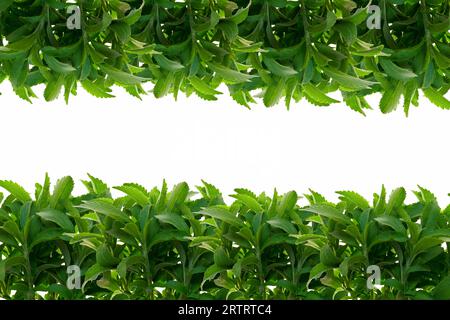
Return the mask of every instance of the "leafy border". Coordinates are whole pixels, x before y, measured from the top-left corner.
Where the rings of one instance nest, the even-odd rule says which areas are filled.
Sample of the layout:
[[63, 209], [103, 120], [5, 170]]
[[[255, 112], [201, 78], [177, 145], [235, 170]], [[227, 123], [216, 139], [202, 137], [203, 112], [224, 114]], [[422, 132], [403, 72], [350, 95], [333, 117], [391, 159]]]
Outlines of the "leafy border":
[[[113, 98], [111, 87], [116, 84], [138, 98], [147, 93], [143, 83], [153, 83], [151, 90], [157, 99], [170, 93], [177, 97], [180, 90], [190, 96], [193, 92], [205, 100], [216, 100], [221, 93], [218, 86], [226, 84], [233, 99], [248, 108], [256, 97], [262, 97], [265, 105], [271, 107], [284, 98], [288, 107], [292, 100], [299, 101], [303, 98], [318, 106], [327, 106], [339, 101], [327, 94], [340, 90], [344, 102], [352, 109], [361, 113], [371, 108], [365, 99], [368, 94], [381, 93], [380, 110], [385, 113], [395, 110], [403, 97], [403, 108], [407, 115], [411, 105], [417, 106], [420, 90], [435, 105], [444, 109], [450, 109], [449, 101], [445, 96], [450, 87], [449, 74], [450, 62], [449, 3], [445, 0], [381, 0], [377, 1], [325, 0], [274, 1], [258, 0], [249, 1], [163, 0], [109, 0], [77, 1], [81, 14], [81, 30], [67, 29], [67, 7], [74, 4], [64, 0], [22, 1], [6, 0], [0, 6], [0, 80], [9, 79], [17, 95], [29, 102], [34, 97], [33, 86], [45, 84], [44, 98], [48, 101], [56, 99], [63, 91], [66, 101], [75, 94], [79, 85], [98, 98]], [[367, 29], [368, 5], [378, 5], [382, 14], [382, 30]]]
[[[162, 187], [149, 190], [134, 182], [113, 188], [122, 194], [113, 198], [110, 188], [101, 180], [89, 175], [89, 179], [82, 181], [88, 192], [80, 196], [73, 195], [74, 183], [72, 177], [62, 177], [52, 189], [48, 175], [42, 184], [37, 184], [34, 197], [18, 184], [10, 181], [0, 181], [0, 187], [8, 192], [7, 197], [0, 193], [0, 299], [133, 299], [446, 299], [450, 299], [450, 253], [450, 206], [441, 210], [433, 193], [421, 187], [414, 192], [417, 202], [405, 204], [406, 192], [403, 188], [394, 189], [388, 197], [384, 186], [380, 193], [374, 195], [372, 203], [354, 191], [338, 191], [339, 201], [334, 204], [313, 190], [302, 196], [310, 203], [303, 205], [299, 204], [300, 195], [293, 191], [281, 195], [276, 191], [270, 196], [239, 188], [231, 195], [232, 203], [226, 204], [220, 191], [206, 181], [192, 190], [186, 183], [177, 184], [170, 190], [164, 180]], [[368, 288], [368, 270], [380, 269], [380, 286]], [[78, 288], [71, 270], [80, 269]]]

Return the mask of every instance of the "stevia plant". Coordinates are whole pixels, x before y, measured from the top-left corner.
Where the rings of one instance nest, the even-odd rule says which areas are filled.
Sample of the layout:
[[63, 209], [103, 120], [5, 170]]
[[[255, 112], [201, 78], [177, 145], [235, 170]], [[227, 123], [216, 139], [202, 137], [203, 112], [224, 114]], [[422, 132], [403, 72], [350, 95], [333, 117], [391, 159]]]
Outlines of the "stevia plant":
[[176, 98], [180, 91], [190, 95], [194, 93], [205, 100], [217, 100], [221, 93], [220, 85], [225, 84], [234, 100], [248, 108], [259, 96], [269, 108], [284, 99], [287, 106], [304, 98], [314, 105], [326, 106], [339, 102], [331, 92], [341, 92], [342, 101], [355, 111], [362, 113], [371, 108], [365, 97], [375, 93], [381, 93], [379, 107], [383, 113], [391, 112], [401, 104], [407, 115], [411, 105], [418, 106], [421, 93], [436, 106], [450, 110], [450, 102], [445, 96], [450, 87], [449, 76], [450, 59], [449, 4], [448, 0], [334, 0], [300, 0], [294, 1], [242, 0], [228, 1], [186, 0], [182, 1], [166, 0], [79, 0], [75, 1], [55, 0], [4, 0], [0, 5], [0, 81], [8, 79], [17, 95], [29, 102], [35, 95], [33, 88], [41, 84], [45, 87], [44, 98], [49, 102], [64, 94], [67, 102], [80, 85], [91, 94], [100, 98], [113, 97], [112, 86], [119, 86], [138, 98], [150, 91], [158, 98], [171, 94]]
[[[218, 299], [450, 299], [450, 206], [441, 210], [433, 193], [421, 187], [415, 193], [417, 202], [405, 205], [406, 191], [402, 188], [395, 189], [388, 197], [384, 186], [371, 203], [356, 192], [340, 191], [338, 203], [331, 203], [314, 190], [303, 196], [309, 203], [299, 204], [300, 195], [293, 191], [280, 195], [275, 191], [272, 196], [257, 195], [246, 189], [236, 189], [233, 203], [227, 205], [218, 189], [205, 181], [193, 191], [183, 182], [169, 190], [165, 181], [161, 187], [149, 190], [137, 184], [127, 183], [114, 189], [124, 195], [113, 198], [110, 188], [101, 180], [89, 175], [89, 179], [83, 182], [88, 192], [80, 196], [73, 195], [74, 181], [69, 177], [60, 178], [52, 189], [48, 175], [42, 184], [37, 184], [34, 196], [14, 182], [2, 180], [0, 186], [7, 194], [0, 194], [0, 298], [9, 300], [38, 299], [58, 300], [81, 299], [105, 300]], [[379, 286], [370, 286], [370, 272], [374, 267], [380, 269]], [[70, 271], [79, 269], [78, 276]]]

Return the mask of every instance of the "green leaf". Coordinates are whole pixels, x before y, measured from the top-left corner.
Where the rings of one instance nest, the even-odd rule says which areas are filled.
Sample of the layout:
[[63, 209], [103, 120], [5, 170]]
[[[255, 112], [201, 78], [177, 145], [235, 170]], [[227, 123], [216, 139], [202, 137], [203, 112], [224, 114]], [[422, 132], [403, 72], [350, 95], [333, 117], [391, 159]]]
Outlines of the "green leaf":
[[133, 184], [125, 184], [123, 185], [118, 187], [114, 187], [114, 189], [118, 190], [123, 192], [129, 196], [140, 205], [143, 206], [147, 206], [145, 205], [149, 204], [150, 199], [148, 195], [135, 185]]
[[44, 59], [49, 67], [49, 68], [58, 73], [62, 73], [65, 74], [70, 73], [76, 71], [76, 70], [72, 65], [65, 63], [61, 62], [57, 59], [54, 57], [50, 55], [44, 55]]
[[214, 89], [205, 81], [195, 76], [189, 77], [189, 79], [191, 84], [196, 90], [205, 95], [215, 96], [216, 95], [220, 94], [222, 93]]
[[130, 26], [135, 24], [140, 20], [142, 12], [143, 9], [145, 4], [145, 0], [143, 0], [141, 6], [138, 8], [134, 8], [121, 20]]
[[396, 49], [391, 55], [391, 58], [397, 60], [407, 60], [412, 59], [418, 55], [423, 49], [424, 51], [423, 47], [425, 43], [424, 38], [424, 40], [418, 43], [418, 44], [411, 47], [405, 48]]
[[179, 184], [175, 186], [170, 194], [167, 205], [167, 209], [170, 211], [174, 209], [175, 207], [184, 203], [189, 193], [189, 186], [184, 182]]
[[309, 279], [306, 285], [306, 286], [309, 290], [309, 285], [311, 282], [312, 281], [321, 277], [323, 273], [327, 271], [329, 268], [322, 263], [318, 263], [312, 268], [309, 275]]
[[392, 231], [384, 231], [376, 234], [375, 239], [373, 239], [368, 247], [370, 249], [374, 246], [380, 244], [393, 241], [396, 242], [406, 242], [408, 239], [406, 235]]
[[212, 265], [208, 267], [204, 273], [202, 282], [201, 287], [203, 287], [204, 283], [215, 278], [217, 274], [219, 274], [222, 270], [223, 272], [223, 268], [218, 266], [214, 264], [212, 264]]
[[185, 67], [181, 64], [179, 62], [175, 61], [169, 59], [163, 55], [155, 55], [154, 58], [160, 67], [171, 72], [176, 72], [184, 69]]
[[118, 221], [125, 222], [129, 222], [129, 217], [119, 209], [113, 205], [106, 199], [96, 199], [94, 200], [84, 201], [84, 203], [78, 206], [78, 207], [96, 212], [111, 218]]
[[390, 60], [383, 58], [381, 59], [380, 60], [380, 64], [388, 75], [394, 79], [403, 81], [407, 81], [409, 80], [417, 77], [417, 75], [413, 72], [407, 69], [399, 67], [399, 66], [395, 64]]
[[432, 88], [428, 88], [426, 89], [422, 89], [423, 92], [426, 98], [435, 105], [441, 108], [446, 110], [450, 110], [450, 101], [444, 97], [444, 96], [434, 89]]
[[174, 80], [174, 75], [173, 73], [169, 73], [164, 77], [160, 78], [155, 85], [153, 92], [156, 98], [160, 98], [166, 96], [169, 92]]
[[86, 271], [85, 276], [85, 280], [82, 286], [82, 291], [85, 292], [85, 287], [88, 283], [97, 279], [99, 275], [109, 270], [109, 268], [101, 266], [98, 264], [94, 264]]
[[165, 214], [160, 214], [155, 216], [158, 220], [164, 223], [170, 224], [176, 228], [176, 229], [185, 233], [189, 233], [189, 228], [184, 219], [179, 215], [172, 213], [163, 213]]
[[431, 236], [429, 237], [424, 237], [420, 239], [419, 240], [413, 247], [412, 252], [412, 257], [415, 257], [420, 254], [425, 252], [431, 248], [437, 246], [441, 245], [442, 241], [440, 238]]
[[30, 49], [35, 45], [37, 38], [38, 33], [36, 31], [38, 30], [35, 30], [35, 31], [27, 36], [24, 37], [19, 40], [12, 42], [8, 43], [8, 48], [15, 50], [22, 51], [27, 51]]
[[338, 191], [336, 193], [342, 196], [342, 199], [351, 203], [364, 210], [365, 209], [369, 208], [369, 204], [367, 200], [359, 194], [355, 192], [351, 191]]
[[369, 81], [357, 78], [358, 77], [351, 76], [345, 73], [330, 67], [331, 68], [325, 68], [323, 69], [325, 73], [326, 74], [331, 77], [334, 81], [338, 82], [341, 86], [347, 89], [353, 90], [357, 90], [370, 89], [376, 82]]
[[127, 43], [131, 35], [131, 27], [125, 22], [117, 21], [113, 21], [109, 27], [115, 34], [118, 40], [123, 43]]
[[426, 204], [427, 203], [432, 203], [436, 202], [436, 197], [433, 193], [426, 189], [418, 185], [419, 191], [414, 191], [415, 194], [419, 201]]
[[145, 261], [144, 257], [140, 256], [129, 256], [121, 261], [117, 267], [118, 274], [124, 279], [126, 279], [128, 269], [133, 266], [138, 265], [146, 266], [145, 265]]
[[391, 214], [392, 209], [398, 208], [402, 206], [406, 198], [406, 192], [404, 188], [398, 188], [394, 190], [393, 190], [388, 201], [386, 209], [386, 214]]
[[4, 188], [6, 190], [13, 196], [20, 201], [24, 203], [28, 201], [31, 201], [31, 198], [28, 192], [24, 191], [26, 190], [18, 184], [12, 181], [0, 180], [0, 187]]
[[74, 231], [74, 227], [71, 221], [68, 217], [67, 215], [60, 211], [51, 209], [48, 209], [37, 213], [35, 213], [45, 221], [50, 221], [57, 224], [59, 226], [67, 232], [72, 232]]
[[19, 256], [17, 257], [10, 257], [4, 260], [0, 261], [0, 283], [5, 283], [6, 276], [12, 268], [19, 266], [22, 266], [24, 269], [26, 266], [26, 261], [25, 257], [21, 257]]
[[44, 92], [44, 97], [47, 102], [55, 100], [58, 98], [64, 83], [64, 77], [60, 74], [56, 79], [52, 79], [48, 81], [47, 85]]
[[225, 39], [229, 41], [233, 41], [237, 38], [238, 34], [238, 25], [231, 20], [226, 21], [225, 19], [225, 21], [221, 21], [217, 24], [217, 28], [221, 30]]
[[282, 230], [291, 235], [297, 233], [297, 231], [293, 224], [288, 220], [283, 218], [274, 218], [272, 219], [267, 221], [267, 223], [271, 225], [271, 226]]
[[264, 64], [266, 65], [270, 72], [271, 72], [277, 76], [281, 77], [285, 77], [285, 78], [297, 75], [298, 73], [297, 71], [290, 67], [282, 65], [273, 59], [268, 57], [264, 57]]
[[330, 105], [334, 103], [338, 103], [339, 101], [329, 97], [321, 90], [311, 84], [304, 84], [303, 87], [304, 92], [307, 98], [309, 98], [308, 100], [314, 104], [321, 106], [326, 106]]
[[114, 256], [112, 251], [106, 244], [102, 244], [96, 251], [96, 261], [99, 266], [105, 268], [112, 268], [116, 267], [119, 262], [119, 259], [115, 257]]
[[298, 196], [296, 192], [295, 191], [291, 191], [282, 196], [280, 204], [278, 208], [278, 215], [283, 216], [287, 213], [294, 209], [296, 205], [298, 200]]
[[199, 213], [203, 215], [211, 217], [222, 221], [229, 224], [237, 227], [241, 227], [242, 223], [237, 217], [227, 210], [220, 207], [209, 207], [211, 208], [206, 208], [200, 211]]
[[283, 94], [283, 90], [285, 85], [285, 83], [284, 79], [280, 79], [279, 81], [276, 81], [268, 86], [264, 95], [264, 105], [267, 107], [271, 107], [277, 104], [281, 98]]
[[23, 52], [21, 51], [10, 49], [12, 48], [4, 47], [0, 46], [0, 60], [13, 60], [23, 56]]
[[246, 194], [233, 194], [235, 195], [231, 195], [231, 197], [237, 199], [238, 201], [246, 206], [255, 212], [258, 213], [263, 211], [263, 209], [256, 199]]
[[305, 234], [301, 235], [297, 234], [292, 234], [289, 236], [296, 238], [296, 242], [297, 244], [301, 244], [305, 242], [308, 242], [312, 240], [320, 240], [325, 241], [326, 239], [326, 237], [322, 235], [314, 234]]
[[72, 192], [74, 187], [74, 182], [72, 178], [68, 176], [67, 176], [58, 180], [55, 186], [53, 193], [50, 197], [50, 207], [55, 208], [57, 204], [62, 203], [63, 203], [70, 198]]
[[0, 226], [0, 229], [2, 229], [8, 233], [12, 236], [16, 238], [20, 243], [23, 243], [24, 241], [24, 236], [20, 229], [19, 228], [18, 224], [14, 221], [10, 220], [3, 224], [3, 226]]
[[0, 13], [7, 10], [12, 4], [13, 4], [14, 0], [2, 0], [0, 4]]
[[274, 234], [264, 240], [261, 246], [261, 251], [263, 251], [267, 248], [278, 245], [285, 244], [289, 243], [289, 236], [284, 234]]
[[30, 250], [39, 244], [47, 242], [53, 242], [56, 240], [60, 239], [62, 233], [61, 229], [58, 229], [55, 228], [51, 229], [46, 229], [38, 233], [37, 235], [32, 238], [32, 241], [29, 247]]
[[168, 241], [179, 240], [177, 241], [185, 240], [186, 236], [186, 234], [171, 230], [164, 231], [166, 232], [156, 234], [155, 236], [151, 238], [151, 241], [149, 245], [149, 249], [150, 249], [157, 244], [162, 243]]
[[149, 80], [149, 79], [141, 77], [136, 76], [107, 65], [101, 65], [99, 68], [115, 81], [121, 84], [126, 85], [137, 85]]
[[383, 52], [384, 46], [382, 45], [378, 46], [373, 46], [369, 47], [361, 48], [357, 50], [353, 51], [353, 54], [357, 56], [368, 57], [374, 57], [378, 56], [385, 55]]
[[304, 209], [305, 211], [314, 213], [323, 216], [340, 223], [345, 224], [351, 224], [351, 219], [332, 206], [324, 204], [320, 204], [322, 205], [314, 205]]
[[225, 250], [221, 247], [219, 247], [214, 253], [214, 264], [222, 268], [226, 269], [233, 265], [233, 260], [230, 259], [227, 254]]
[[320, 251], [320, 261], [324, 266], [329, 267], [336, 267], [339, 265], [340, 261], [336, 256], [332, 249], [331, 249], [329, 245], [324, 245]]
[[403, 84], [399, 80], [393, 89], [385, 91], [380, 101], [380, 108], [383, 113], [389, 113], [395, 110], [400, 102], [400, 99], [403, 92]]
[[383, 225], [389, 226], [390, 227], [397, 232], [401, 234], [406, 234], [406, 229], [398, 218], [392, 216], [382, 215], [384, 216], [375, 217], [374, 220]]
[[0, 242], [7, 245], [12, 246], [14, 247], [18, 245], [18, 244], [14, 236], [11, 235], [11, 234], [0, 228]]
[[405, 115], [408, 116], [411, 103], [415, 104], [414, 103], [414, 99], [417, 93], [418, 86], [417, 81], [410, 81], [405, 85], [404, 100], [404, 106]]
[[441, 282], [440, 281], [434, 289], [432, 293], [434, 299], [441, 300], [449, 300], [450, 298], [450, 276], [446, 276]]
[[247, 7], [241, 8], [238, 9], [229, 19], [237, 25], [241, 24], [242, 23], [247, 19], [252, 2], [253, 1], [249, 1]]
[[357, 37], [357, 30], [356, 25], [350, 22], [344, 21], [340, 21], [334, 25], [333, 29], [339, 32], [343, 39], [347, 44], [351, 44], [356, 41]]
[[110, 94], [110, 90], [94, 82], [87, 80], [83, 80], [85, 81], [81, 81], [81, 84], [84, 89], [89, 93], [95, 97], [100, 98], [110, 98], [114, 97], [114, 96]]
[[55, 47], [51, 46], [43, 47], [41, 50], [44, 55], [44, 59], [46, 54], [47, 55], [48, 55], [56, 57], [71, 57], [78, 52], [82, 43], [81, 38], [80, 40], [71, 44], [64, 46]]
[[221, 66], [216, 64], [210, 63], [209, 66], [217, 75], [221, 77], [226, 81], [230, 83], [239, 83], [248, 82], [252, 79], [256, 77], [257, 76], [247, 74]]
[[102, 194], [109, 191], [109, 189], [106, 183], [105, 183], [101, 180], [93, 176], [88, 173], [89, 174], [87, 174], [91, 182], [92, 187], [92, 191], [97, 194]]

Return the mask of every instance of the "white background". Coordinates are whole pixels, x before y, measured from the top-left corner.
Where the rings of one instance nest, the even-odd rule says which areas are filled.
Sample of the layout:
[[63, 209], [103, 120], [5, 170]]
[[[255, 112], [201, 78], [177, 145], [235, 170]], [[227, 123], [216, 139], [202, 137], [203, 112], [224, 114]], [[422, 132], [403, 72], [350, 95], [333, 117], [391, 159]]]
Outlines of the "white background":
[[[408, 119], [401, 110], [384, 116], [377, 107], [378, 97], [369, 100], [375, 108], [364, 117], [340, 103], [323, 109], [312, 106], [305, 101], [292, 105], [288, 112], [283, 103], [268, 110], [260, 103], [250, 111], [235, 103], [225, 92], [217, 102], [206, 102], [194, 96], [187, 98], [182, 94], [176, 103], [172, 97], [156, 100], [151, 93], [140, 101], [117, 88], [115, 99], [98, 99], [90, 96], [81, 89], [77, 97], [72, 97], [68, 107], [62, 99], [51, 103], [44, 102], [41, 89], [39, 99], [30, 104], [16, 97], [7, 83], [0, 84], [0, 131], [1, 142], [0, 161], [0, 179], [12, 179], [34, 192], [34, 182], [42, 182], [47, 171], [53, 180], [69, 174], [78, 182], [89, 172], [113, 186], [128, 182], [137, 182], [147, 187], [160, 186], [164, 177], [170, 185], [186, 180], [192, 188], [203, 179], [217, 186], [226, 194], [231, 194], [236, 187], [244, 187], [272, 194], [274, 186], [282, 193], [293, 189], [303, 194], [309, 187], [333, 200], [337, 199], [334, 190], [355, 190], [371, 200], [373, 192], [378, 192], [384, 182], [389, 191], [401, 185], [412, 191], [419, 184], [433, 191], [444, 206], [449, 202], [450, 182], [449, 158], [450, 112], [441, 110], [422, 98], [420, 107], [412, 109]], [[84, 192], [82, 184], [77, 182], [76, 193]]]

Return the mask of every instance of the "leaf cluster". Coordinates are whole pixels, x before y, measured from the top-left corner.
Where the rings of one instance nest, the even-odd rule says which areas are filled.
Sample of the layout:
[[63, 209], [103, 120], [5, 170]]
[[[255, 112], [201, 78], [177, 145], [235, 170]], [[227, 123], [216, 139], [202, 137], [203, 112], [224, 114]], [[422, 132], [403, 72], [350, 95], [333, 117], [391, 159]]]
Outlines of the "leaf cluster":
[[[12, 181], [0, 181], [0, 187], [6, 191], [6, 195], [0, 194], [0, 299], [15, 299], [263, 299], [450, 299], [450, 255], [448, 247], [450, 240], [450, 206], [441, 210], [432, 192], [420, 187], [414, 193], [418, 200], [410, 205], [405, 203], [406, 191], [402, 188], [395, 189], [388, 197], [384, 186], [379, 194], [374, 194], [372, 204], [355, 192], [340, 190], [338, 203], [330, 202], [313, 190], [303, 196], [309, 203], [300, 206], [298, 193], [292, 191], [280, 196], [276, 191], [270, 197], [264, 193], [257, 195], [246, 189], [235, 189], [232, 204], [226, 205], [218, 189], [206, 182], [192, 190], [186, 183], [180, 183], [169, 190], [165, 181], [161, 187], [148, 190], [139, 184], [127, 183], [113, 189], [121, 195], [112, 197], [110, 188], [98, 178], [91, 176], [83, 182], [88, 192], [81, 196], [73, 196], [74, 181], [69, 177], [60, 178], [52, 188], [48, 176], [42, 184], [37, 184], [34, 196]], [[70, 276], [66, 271], [68, 266], [78, 266], [81, 271], [81, 288], [71, 290], [67, 285]], [[368, 268], [374, 265], [381, 269], [381, 285], [372, 289], [367, 288]]]
[[[28, 101], [35, 96], [33, 88], [41, 83], [45, 86], [44, 97], [48, 102], [64, 94], [66, 101], [75, 94], [79, 85], [96, 97], [109, 98], [113, 96], [112, 85], [121, 86], [130, 94], [139, 98], [150, 90], [158, 98], [171, 94], [177, 97], [180, 91], [188, 95], [195, 94], [206, 100], [216, 100], [221, 93], [218, 87], [225, 83], [234, 100], [248, 108], [259, 96], [268, 108], [284, 99], [288, 108], [292, 100], [299, 102], [304, 98], [318, 106], [327, 106], [339, 101], [328, 94], [340, 91], [343, 100], [350, 108], [363, 114], [370, 107], [365, 98], [368, 94], [381, 93], [379, 108], [385, 113], [395, 110], [403, 98], [403, 107], [407, 115], [411, 105], [417, 105], [420, 90], [434, 105], [450, 110], [450, 104], [445, 95], [450, 88], [449, 73], [450, 64], [449, 3], [445, 0], [361, 0], [299, 0], [295, 1], [239, 0], [186, 0], [182, 1], [166, 0], [77, 0], [81, 13], [81, 30], [69, 30], [66, 24], [68, 19], [67, 8], [74, 3], [64, 0], [4, 0], [0, 6], [0, 80], [9, 79], [17, 95]], [[381, 30], [368, 28], [369, 5], [379, 5], [382, 15], [382, 26]], [[145, 87], [146, 82], [151, 84], [150, 89]]]

